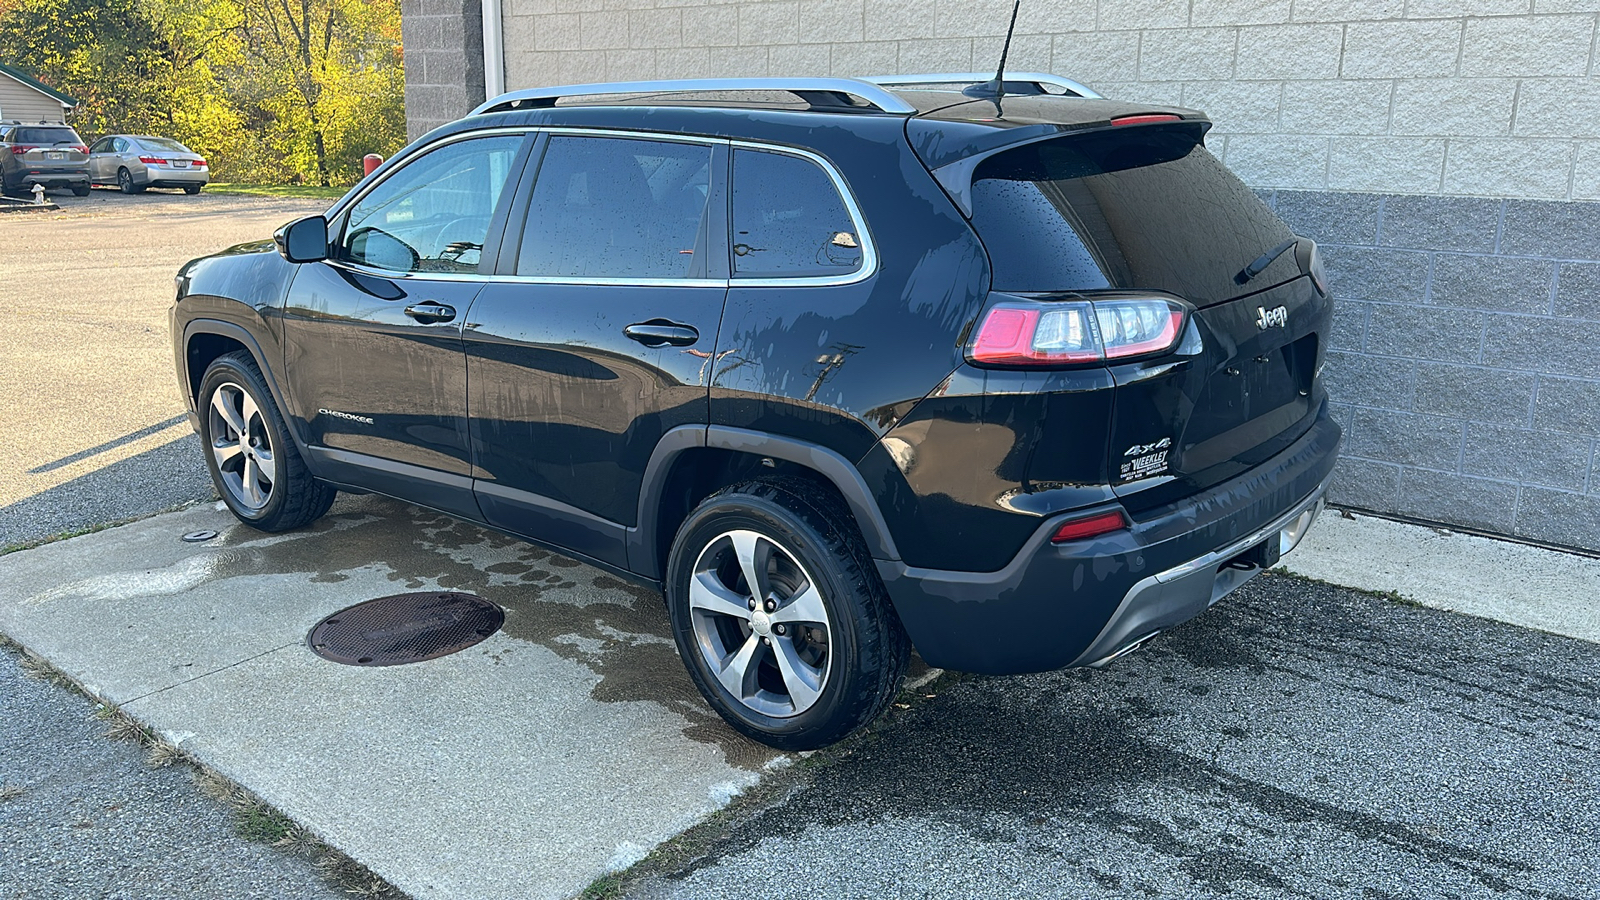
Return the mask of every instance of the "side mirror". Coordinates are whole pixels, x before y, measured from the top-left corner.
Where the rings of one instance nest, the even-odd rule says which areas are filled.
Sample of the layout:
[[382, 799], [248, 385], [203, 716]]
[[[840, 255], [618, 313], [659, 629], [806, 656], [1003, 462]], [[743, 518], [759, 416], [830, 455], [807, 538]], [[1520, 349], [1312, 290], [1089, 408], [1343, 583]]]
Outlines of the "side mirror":
[[306, 263], [324, 260], [328, 255], [328, 223], [325, 217], [318, 215], [295, 220], [275, 231], [274, 238], [281, 255], [291, 263]]

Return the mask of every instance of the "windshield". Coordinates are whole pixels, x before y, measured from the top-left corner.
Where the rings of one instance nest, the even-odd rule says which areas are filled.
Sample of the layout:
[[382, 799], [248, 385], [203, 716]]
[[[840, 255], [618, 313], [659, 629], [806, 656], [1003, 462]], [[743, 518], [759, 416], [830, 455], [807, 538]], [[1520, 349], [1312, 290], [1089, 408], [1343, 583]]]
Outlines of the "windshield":
[[[1205, 149], [1199, 126], [1114, 128], [1039, 142], [997, 154], [976, 167], [972, 191], [972, 222], [992, 259], [994, 290], [1031, 293], [1106, 289], [1166, 290], [1204, 306], [1245, 293], [1233, 280], [1240, 269], [1293, 234], [1235, 175]], [[1291, 254], [1275, 261], [1252, 291], [1300, 274]]]
[[71, 144], [82, 144], [81, 139], [72, 128], [29, 128], [25, 127], [17, 129], [12, 140], [16, 143], [28, 144], [49, 145], [62, 143]]
[[146, 149], [171, 152], [188, 153], [192, 152], [185, 146], [173, 140], [159, 137], [147, 137], [137, 137], [137, 142]]

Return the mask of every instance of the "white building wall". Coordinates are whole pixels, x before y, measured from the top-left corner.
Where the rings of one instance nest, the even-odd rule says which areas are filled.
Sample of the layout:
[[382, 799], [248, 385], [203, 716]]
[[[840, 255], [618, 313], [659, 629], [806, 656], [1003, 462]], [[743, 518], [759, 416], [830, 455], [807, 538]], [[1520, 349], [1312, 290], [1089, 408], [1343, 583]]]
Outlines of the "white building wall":
[[[1013, 70], [1047, 70], [1079, 80], [1110, 96], [1200, 108], [1218, 123], [1210, 144], [1246, 181], [1260, 188], [1558, 199], [1600, 199], [1600, 73], [1596, 73], [1597, 0], [1024, 0], [1009, 64]], [[850, 75], [991, 69], [997, 63], [1010, 0], [750, 0], [729, 5], [680, 0], [505, 0], [507, 89], [574, 82], [715, 76]]]

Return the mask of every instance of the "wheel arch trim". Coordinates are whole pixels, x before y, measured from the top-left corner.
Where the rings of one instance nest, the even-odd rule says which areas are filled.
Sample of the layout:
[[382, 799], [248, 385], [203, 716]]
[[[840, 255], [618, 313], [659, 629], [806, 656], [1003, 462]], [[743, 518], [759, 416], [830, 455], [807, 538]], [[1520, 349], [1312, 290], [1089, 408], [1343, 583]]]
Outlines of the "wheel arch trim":
[[721, 449], [784, 460], [812, 469], [833, 485], [847, 502], [873, 558], [896, 561], [901, 557], [880, 509], [866, 481], [850, 461], [831, 449], [795, 438], [727, 426], [684, 425], [667, 431], [658, 442], [645, 469], [635, 528], [628, 529], [628, 558], [633, 571], [649, 577], [658, 577], [664, 561], [658, 558], [657, 517], [672, 464], [682, 452], [697, 448]]
[[[275, 377], [275, 369], [266, 362], [266, 356], [254, 335], [247, 329], [235, 323], [214, 319], [199, 318], [191, 320], [184, 326], [180, 364], [183, 372], [183, 388], [192, 416], [199, 417], [198, 387], [205, 374], [200, 372], [198, 379], [190, 367], [189, 348], [195, 335], [205, 334], [228, 338], [242, 344], [251, 355], [263, 374], [263, 378], [297, 448], [303, 459], [309, 459], [308, 446], [299, 431]], [[198, 430], [198, 417], [193, 422]]]

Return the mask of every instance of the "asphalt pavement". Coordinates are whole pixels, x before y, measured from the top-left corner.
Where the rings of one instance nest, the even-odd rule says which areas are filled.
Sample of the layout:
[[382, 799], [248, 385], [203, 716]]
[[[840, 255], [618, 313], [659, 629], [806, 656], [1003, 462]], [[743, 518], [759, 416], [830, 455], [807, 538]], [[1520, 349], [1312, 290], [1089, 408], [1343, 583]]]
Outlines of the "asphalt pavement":
[[[0, 214], [0, 385], [0, 547], [116, 521], [215, 496], [176, 387], [166, 320], [175, 270], [183, 261], [242, 241], [267, 236], [279, 223], [325, 208], [324, 202], [156, 192], [133, 196], [98, 190], [86, 199], [54, 194], [60, 212]], [[136, 747], [102, 738], [105, 723], [91, 719], [92, 705], [79, 695], [20, 676], [11, 653], [0, 654], [0, 779], [22, 793], [0, 803], [0, 898], [161, 898], [165, 899], [336, 898], [305, 859], [274, 851], [234, 834], [227, 809], [198, 792], [184, 767], [149, 769]]]
[[92, 701], [53, 684], [28, 678], [20, 671], [14, 650], [0, 651], [0, 777], [12, 795], [0, 801], [0, 899], [39, 900], [224, 898], [233, 900], [334, 900], [345, 895], [323, 881], [305, 861], [236, 836], [228, 809], [198, 792], [186, 765], [149, 769], [139, 747], [103, 736], [108, 723], [95, 717]]
[[1101, 897], [1530, 898], [1593, 900], [1600, 889], [1600, 646], [1290, 578], [1263, 575], [1205, 615], [1105, 669], [956, 681], [903, 711], [841, 761], [813, 769], [806, 786], [738, 821], [706, 848], [631, 887], [631, 898], [1097, 898]]
[[97, 189], [86, 199], [55, 191], [61, 211], [0, 213], [0, 382], [6, 402], [0, 404], [0, 547], [162, 510], [180, 503], [214, 496], [175, 380], [167, 317], [174, 293], [173, 277], [181, 263], [243, 241], [264, 238], [285, 221], [326, 209], [327, 201], [152, 191], [138, 196]]

